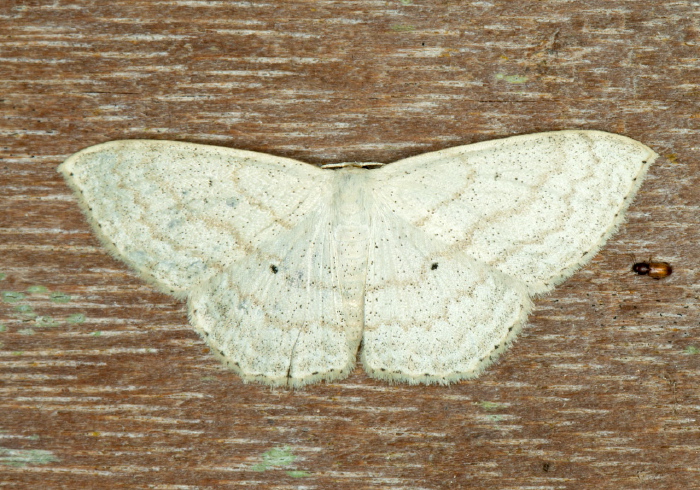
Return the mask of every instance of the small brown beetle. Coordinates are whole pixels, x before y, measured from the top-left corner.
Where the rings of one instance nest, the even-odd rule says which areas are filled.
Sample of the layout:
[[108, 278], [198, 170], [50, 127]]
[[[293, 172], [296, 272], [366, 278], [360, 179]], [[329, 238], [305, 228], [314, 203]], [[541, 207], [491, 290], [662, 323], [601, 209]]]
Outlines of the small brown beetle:
[[666, 262], [654, 262], [650, 260], [648, 261], [635, 263], [632, 268], [634, 272], [640, 275], [647, 275], [655, 279], [660, 279], [671, 275], [673, 270], [671, 265]]

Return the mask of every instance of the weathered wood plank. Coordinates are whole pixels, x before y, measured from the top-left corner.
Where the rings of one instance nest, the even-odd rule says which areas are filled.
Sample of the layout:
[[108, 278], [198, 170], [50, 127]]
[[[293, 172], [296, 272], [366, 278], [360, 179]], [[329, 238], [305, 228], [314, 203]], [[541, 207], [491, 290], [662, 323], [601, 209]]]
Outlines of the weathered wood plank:
[[[700, 81], [698, 6], [692, 2], [617, 1], [535, 2], [299, 1], [295, 2], [166, 0], [96, 3], [76, 0], [35, 0], [0, 4], [0, 278], [0, 290], [11, 292], [0, 305], [0, 484], [17, 488], [216, 488], [230, 486], [340, 488], [693, 488], [700, 473], [697, 382], [700, 375], [699, 255]], [[516, 345], [480, 378], [445, 388], [392, 386], [368, 379], [359, 369], [345, 381], [289, 392], [245, 384], [218, 364], [191, 330], [182, 304], [153, 291], [98, 245], [55, 167], [67, 156], [88, 145], [121, 138], [177, 139], [267, 152], [316, 164], [345, 161], [389, 161], [431, 150], [504, 136], [565, 128], [599, 129], [626, 134], [653, 147], [660, 155], [619, 233], [587, 267], [547, 297], [538, 299], [529, 325]], [[650, 257], [672, 262], [675, 274], [660, 282], [630, 273], [633, 261]]]

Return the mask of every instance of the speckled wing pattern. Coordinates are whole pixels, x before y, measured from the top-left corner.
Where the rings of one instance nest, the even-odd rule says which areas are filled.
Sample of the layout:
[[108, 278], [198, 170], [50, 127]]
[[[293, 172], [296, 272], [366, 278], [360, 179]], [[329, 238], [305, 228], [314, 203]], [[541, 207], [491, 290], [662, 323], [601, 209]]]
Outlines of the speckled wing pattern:
[[546, 293], [588, 261], [615, 231], [655, 156], [651, 149], [626, 137], [595, 131], [562, 131], [513, 137], [424, 154], [368, 171], [351, 165], [337, 169], [321, 169], [296, 161], [253, 152], [178, 142], [144, 140], [118, 141], [88, 148], [70, 157], [60, 167], [96, 232], [109, 251], [163, 291], [188, 299], [191, 322], [217, 355], [246, 380], [290, 387], [345, 377], [353, 369], [359, 349], [364, 369], [375, 378], [412, 383], [447, 383], [476, 376], [508, 346], [527, 319], [532, 296]]
[[308, 217], [295, 228], [279, 235], [221, 273], [193, 290], [189, 299], [190, 318], [219, 358], [247, 381], [259, 381], [274, 385], [301, 385], [324, 379], [335, 379], [347, 376], [354, 366], [362, 334], [362, 323], [353, 320], [353, 314], [358, 312], [347, 301], [331, 238], [333, 233], [328, 206], [324, 205], [309, 213]]
[[504, 348], [504, 344], [516, 335], [532, 307], [525, 283], [474, 259], [466, 251], [450, 249], [445, 243], [398, 219], [393, 213], [387, 212], [377, 220], [374, 229], [375, 244], [371, 247], [365, 294], [365, 315], [362, 356], [363, 367], [373, 377], [412, 383], [447, 383], [476, 375]]
[[[370, 262], [377, 267], [368, 271], [362, 360], [366, 370], [373, 376], [410, 382], [445, 383], [476, 376], [506, 349], [525, 322], [531, 305], [528, 297], [549, 292], [591, 258], [619, 226], [650, 164], [657, 158], [653, 150], [627, 137], [596, 131], [560, 131], [514, 137], [447, 149], [402, 160], [376, 170], [372, 191], [381, 205], [381, 225], [374, 228], [374, 235], [382, 246], [370, 248]], [[390, 232], [385, 231], [402, 223], [400, 228]]]
[[254, 152], [172, 141], [142, 140], [120, 140], [89, 147], [69, 157], [59, 169], [78, 196], [83, 210], [98, 236], [111, 253], [128, 264], [164, 292], [185, 298], [195, 284], [222, 271], [228, 266], [256, 250], [262, 242], [296, 226], [313, 210], [320, 206], [318, 189], [328, 185], [330, 175], [320, 169], [297, 161]]

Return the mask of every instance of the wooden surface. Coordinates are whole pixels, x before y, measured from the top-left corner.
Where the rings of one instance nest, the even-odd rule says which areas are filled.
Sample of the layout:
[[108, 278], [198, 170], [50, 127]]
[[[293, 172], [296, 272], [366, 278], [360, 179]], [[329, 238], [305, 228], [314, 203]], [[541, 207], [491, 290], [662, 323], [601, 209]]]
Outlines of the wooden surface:
[[[700, 486], [700, 327], [698, 275], [700, 81], [698, 2], [618, 1], [298, 1], [142, 1], [0, 0], [0, 274], [4, 300], [0, 305], [0, 485], [9, 488], [313, 488], [686, 489]], [[188, 325], [184, 305], [153, 290], [105, 252], [91, 232], [55, 166], [80, 148], [114, 139], [139, 138], [175, 139], [261, 151], [315, 163], [369, 160], [387, 162], [431, 150], [511, 135], [568, 128], [599, 129], [624, 134], [650, 145], [661, 155], [631, 208], [628, 221], [595, 259], [549, 296], [540, 299], [520, 340], [480, 378], [448, 387], [394, 386], [368, 379], [359, 367], [347, 380], [292, 391], [245, 384], [216, 361]], [[629, 272], [633, 261], [651, 257], [673, 263], [675, 274], [661, 282]]]

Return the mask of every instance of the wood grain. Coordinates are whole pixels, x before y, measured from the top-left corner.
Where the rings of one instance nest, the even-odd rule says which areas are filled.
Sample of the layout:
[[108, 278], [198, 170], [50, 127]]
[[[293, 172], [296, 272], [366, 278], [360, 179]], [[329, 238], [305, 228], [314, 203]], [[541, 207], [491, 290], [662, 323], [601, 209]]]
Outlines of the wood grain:
[[[698, 2], [616, 1], [364, 1], [144, 1], [6, 0], [0, 4], [0, 272], [3, 301], [0, 306], [0, 485], [10, 488], [357, 488], [660, 489], [695, 488], [700, 477], [700, 305], [698, 273], [700, 81]], [[124, 137], [174, 139], [268, 152], [317, 164], [347, 161], [391, 161], [428, 151], [504, 136], [568, 128], [597, 129], [624, 134], [653, 147], [660, 155], [618, 235], [590, 263], [551, 295], [540, 299], [521, 340], [480, 378], [448, 387], [393, 386], [368, 379], [360, 369], [345, 381], [290, 392], [245, 384], [219, 364], [189, 327], [183, 305], [149, 287], [106, 253], [91, 233], [70, 191], [54, 169], [69, 155], [86, 146]], [[650, 258], [671, 262], [675, 273], [660, 282], [631, 272], [633, 262]]]

